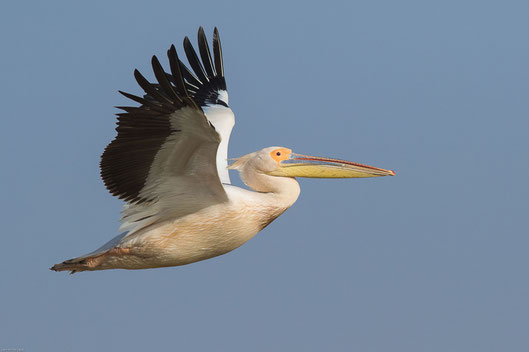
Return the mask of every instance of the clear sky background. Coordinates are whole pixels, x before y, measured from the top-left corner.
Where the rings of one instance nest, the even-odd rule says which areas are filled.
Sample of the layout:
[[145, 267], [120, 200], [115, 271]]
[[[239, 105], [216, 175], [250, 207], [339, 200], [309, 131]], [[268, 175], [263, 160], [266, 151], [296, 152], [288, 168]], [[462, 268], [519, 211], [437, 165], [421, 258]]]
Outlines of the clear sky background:
[[[529, 344], [529, 254], [528, 207], [529, 145], [529, 3], [525, 1], [404, 1], [335, 2], [239, 1], [3, 1], [0, 6], [1, 192], [1, 248], [0, 348], [22, 348], [26, 351], [471, 351], [527, 351]], [[115, 134], [114, 106], [129, 103], [116, 90], [140, 93], [132, 74], [135, 67], [151, 78], [150, 59], [153, 54], [162, 57], [173, 42], [182, 53], [181, 42], [186, 34], [195, 42], [199, 24], [205, 27], [210, 42], [214, 25], [220, 29], [231, 106], [237, 118], [229, 152], [232, 158], [275, 144], [292, 148], [295, 152], [342, 158], [396, 170], [397, 177], [351, 180], [300, 180], [302, 192], [297, 203], [247, 244], [228, 255], [182, 267], [137, 271], [106, 271], [70, 275], [48, 271], [52, 264], [91, 251], [116, 235], [121, 202], [108, 195], [98, 174], [100, 153]]]

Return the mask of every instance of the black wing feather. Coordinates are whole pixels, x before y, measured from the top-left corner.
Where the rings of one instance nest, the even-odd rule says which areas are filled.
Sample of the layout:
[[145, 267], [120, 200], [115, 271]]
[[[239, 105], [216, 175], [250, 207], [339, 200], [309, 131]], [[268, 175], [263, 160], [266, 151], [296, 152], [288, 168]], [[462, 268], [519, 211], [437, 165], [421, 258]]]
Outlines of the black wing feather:
[[198, 34], [198, 40], [201, 62], [187, 36], [184, 40], [184, 50], [192, 71], [180, 60], [176, 54], [176, 50], [173, 45], [167, 55], [175, 56], [174, 62], [179, 62], [179, 73], [176, 73], [176, 67], [171, 67], [171, 75], [166, 74], [170, 82], [177, 86], [180, 84], [174, 77], [182, 77], [188, 93], [193, 100], [201, 107], [217, 104], [228, 107], [227, 102], [219, 99], [219, 91], [226, 90], [226, 84], [224, 74], [222, 50], [218, 31], [216, 27], [213, 34], [213, 61], [212, 59], [207, 40], [202, 27], [200, 27]]
[[181, 71], [183, 76], [189, 93], [195, 102], [201, 107], [218, 104], [228, 107], [227, 102], [219, 99], [219, 91], [226, 91], [226, 84], [224, 74], [222, 51], [218, 30], [215, 28], [213, 35], [213, 44], [214, 64], [212, 60], [211, 54], [203, 28], [200, 27], [198, 33], [198, 44], [202, 63], [199, 59], [192, 45], [187, 37], [184, 40], [184, 48], [189, 64], [194, 72], [192, 72], [181, 62]]
[[117, 136], [106, 148], [101, 159], [101, 175], [106, 186], [113, 195], [132, 203], [139, 203], [155, 200], [140, 194], [145, 185], [153, 160], [169, 136], [180, 131], [171, 127], [169, 116], [174, 112], [187, 106], [200, 110], [205, 106], [212, 104], [228, 105], [219, 98], [219, 91], [226, 90], [221, 44], [217, 28], [214, 29], [212, 46], [213, 50], [213, 61], [205, 35], [201, 26], [198, 33], [198, 45], [202, 62], [198, 57], [188, 38], [184, 40], [185, 53], [193, 72], [185, 66], [178, 57], [174, 45], [167, 51], [171, 74], [166, 73], [156, 57], [152, 57], [152, 65], [157, 83], [151, 83], [136, 69], [134, 75], [139, 85], [147, 94], [143, 97], [120, 91], [126, 97], [140, 104], [140, 107], [117, 107], [125, 112], [118, 113]]
[[204, 84], [200, 81], [198, 79], [185, 65], [182, 61], [179, 61], [180, 67], [182, 74], [183, 77], [188, 85], [187, 86], [188, 90], [193, 87], [197, 89], [203, 85]]
[[122, 91], [118, 91], [118, 92], [126, 97], [143, 105], [160, 113], [167, 113], [167, 110], [162, 107], [151, 100], [148, 100]]
[[170, 105], [174, 103], [168, 97], [161, 93], [159, 89], [152, 84], [135, 68], [134, 75], [137, 82], [143, 90], [158, 102], [160, 103], [160, 105], [168, 109], [167, 112], [170, 113], [172, 108]]
[[213, 64], [210, 52], [208, 42], [207, 44], [207, 39], [204, 32], [203, 27], [200, 27], [198, 33], [198, 45], [201, 58], [206, 72], [208, 77], [212, 77], [216, 76], [215, 69], [213, 68]]
[[168, 79], [168, 78], [156, 56], [152, 56], [152, 65], [154, 74], [162, 89], [164, 91], [168, 94], [169, 99], [173, 101], [176, 100], [180, 102], [182, 101], [173, 89]]
[[169, 136], [179, 132], [171, 126], [170, 115], [183, 107], [191, 107], [201, 110], [189, 95], [180, 70], [179, 61], [173, 46], [168, 52], [168, 56], [172, 74], [171, 83], [156, 57], [152, 59], [153, 70], [159, 84], [151, 84], [137, 69], [133, 72], [138, 83], [147, 95], [142, 98], [129, 93], [118, 91], [124, 96], [142, 105], [138, 107], [129, 107], [123, 106], [117, 107], [125, 112], [117, 114], [118, 120], [116, 129], [118, 133], [115, 139], [106, 147], [100, 163], [102, 179], [110, 193], [128, 202], [135, 203], [154, 201], [140, 194], [145, 185], [153, 160]]
[[187, 92], [183, 77], [182, 77], [180, 61], [175, 48], [172, 44], [167, 53], [169, 60], [170, 67], [172, 75], [171, 77], [179, 92], [187, 94]]
[[213, 36], [213, 49], [215, 64], [216, 72], [217, 76], [224, 77], [223, 59], [220, 38], [218, 31], [218, 30], [215, 26]]
[[188, 37], [185, 37], [183, 44], [187, 59], [193, 70], [198, 79], [204, 84], [209, 81], [207, 77], [203, 67]]

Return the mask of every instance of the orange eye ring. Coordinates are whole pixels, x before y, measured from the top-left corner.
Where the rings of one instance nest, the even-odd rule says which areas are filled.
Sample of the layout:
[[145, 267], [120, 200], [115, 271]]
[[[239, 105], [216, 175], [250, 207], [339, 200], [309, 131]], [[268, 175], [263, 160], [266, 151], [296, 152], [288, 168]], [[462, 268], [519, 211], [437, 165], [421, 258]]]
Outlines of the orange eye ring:
[[287, 160], [290, 156], [292, 152], [290, 149], [284, 148], [280, 148], [273, 150], [270, 154], [270, 155], [278, 164], [282, 161]]

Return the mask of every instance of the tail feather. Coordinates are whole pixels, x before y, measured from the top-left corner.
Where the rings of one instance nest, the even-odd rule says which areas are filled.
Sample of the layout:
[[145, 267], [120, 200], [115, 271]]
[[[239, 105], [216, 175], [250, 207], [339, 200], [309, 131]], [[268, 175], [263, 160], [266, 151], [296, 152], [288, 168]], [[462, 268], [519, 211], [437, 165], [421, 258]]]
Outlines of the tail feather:
[[60, 271], [71, 271], [70, 274], [82, 271], [87, 271], [98, 270], [95, 268], [100, 262], [96, 259], [107, 253], [112, 253], [112, 249], [127, 235], [127, 232], [123, 232], [112, 239], [96, 250], [82, 256], [67, 260], [61, 263], [53, 265], [49, 270]]
[[70, 271], [70, 274], [73, 274], [77, 272], [91, 270], [91, 269], [88, 263], [87, 258], [79, 257], [81, 258], [75, 258], [56, 264], [49, 269], [57, 272], [62, 271]]

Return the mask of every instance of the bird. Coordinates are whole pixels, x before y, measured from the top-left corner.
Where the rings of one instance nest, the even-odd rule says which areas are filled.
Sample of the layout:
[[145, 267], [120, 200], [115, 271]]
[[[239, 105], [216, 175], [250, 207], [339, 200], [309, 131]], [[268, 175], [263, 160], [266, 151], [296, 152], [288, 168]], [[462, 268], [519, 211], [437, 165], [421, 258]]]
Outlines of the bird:
[[[157, 57], [153, 56], [151, 62], [156, 82], [150, 82], [136, 69], [133, 74], [143, 92], [140, 96], [118, 91], [124, 96], [140, 106], [118, 106], [116, 137], [104, 150], [100, 163], [101, 177], [109, 192], [125, 202], [122, 212], [120, 234], [92, 252], [54, 265], [50, 270], [75, 272], [115, 269], [145, 269], [185, 265], [223, 255], [243, 245], [294, 204], [301, 192], [297, 177], [312, 178], [356, 178], [394, 176], [394, 171], [343, 160], [297, 154], [287, 147], [273, 146], [228, 161], [228, 143], [235, 119], [228, 100], [221, 43], [218, 29], [214, 27], [211, 52], [204, 30], [201, 26], [198, 31], [198, 55], [187, 35], [182, 43], [190, 69], [180, 59], [173, 44], [167, 52], [169, 72], [165, 71]], [[231, 185], [229, 170], [237, 170], [246, 188]]]

